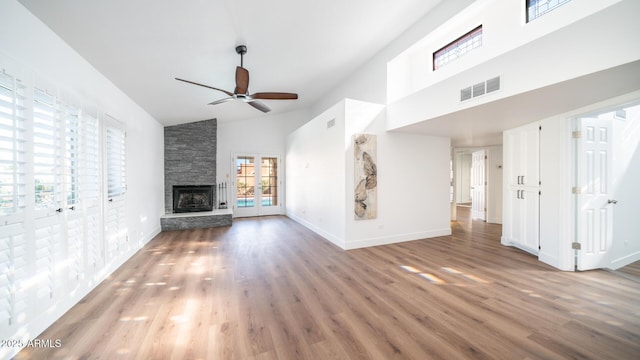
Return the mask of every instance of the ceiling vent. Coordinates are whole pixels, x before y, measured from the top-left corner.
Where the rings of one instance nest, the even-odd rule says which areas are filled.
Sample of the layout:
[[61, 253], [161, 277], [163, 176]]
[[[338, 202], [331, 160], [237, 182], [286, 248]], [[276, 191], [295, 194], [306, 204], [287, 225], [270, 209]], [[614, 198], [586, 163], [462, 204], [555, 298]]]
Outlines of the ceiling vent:
[[480, 83], [473, 85], [473, 97], [477, 97], [485, 94], [485, 82], [481, 82], [483, 83]]
[[462, 89], [460, 93], [460, 101], [464, 101], [468, 100], [472, 98], [472, 89], [471, 87], [467, 87], [467, 88]]
[[460, 90], [460, 102], [465, 101], [480, 96], [500, 90], [501, 84], [500, 77], [496, 77], [486, 81], [464, 88]]
[[495, 91], [500, 90], [500, 77], [496, 77], [486, 81], [486, 93], [490, 93]]

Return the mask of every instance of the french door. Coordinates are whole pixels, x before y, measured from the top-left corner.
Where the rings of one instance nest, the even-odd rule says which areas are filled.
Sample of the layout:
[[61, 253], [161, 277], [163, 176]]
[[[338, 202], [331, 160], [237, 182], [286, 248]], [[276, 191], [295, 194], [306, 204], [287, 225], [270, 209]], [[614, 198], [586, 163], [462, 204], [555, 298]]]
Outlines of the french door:
[[279, 177], [280, 165], [280, 156], [274, 155], [236, 154], [233, 161], [235, 167], [234, 176], [234, 180], [232, 188], [232, 203], [234, 210], [234, 217], [245, 217], [282, 214], [282, 208], [281, 204], [282, 182]]

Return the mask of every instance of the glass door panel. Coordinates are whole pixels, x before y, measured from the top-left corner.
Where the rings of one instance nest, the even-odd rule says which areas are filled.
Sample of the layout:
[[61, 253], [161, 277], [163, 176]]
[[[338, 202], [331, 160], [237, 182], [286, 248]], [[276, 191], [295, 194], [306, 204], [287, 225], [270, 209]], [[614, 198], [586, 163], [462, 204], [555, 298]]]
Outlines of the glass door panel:
[[238, 156], [236, 159], [236, 207], [240, 209], [245, 208], [251, 208], [255, 207], [255, 186], [256, 182], [255, 163], [255, 158], [252, 156]]
[[278, 167], [277, 169], [278, 162], [276, 157], [263, 157], [261, 163], [261, 201], [260, 205], [264, 207], [274, 206], [278, 206], [278, 190], [277, 175]]

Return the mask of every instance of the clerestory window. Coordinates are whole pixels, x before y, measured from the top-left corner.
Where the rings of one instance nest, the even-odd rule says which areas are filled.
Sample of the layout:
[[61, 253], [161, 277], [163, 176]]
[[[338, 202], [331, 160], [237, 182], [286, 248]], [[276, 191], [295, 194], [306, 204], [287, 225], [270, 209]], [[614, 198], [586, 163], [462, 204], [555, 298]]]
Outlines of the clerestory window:
[[456, 60], [470, 52], [482, 46], [482, 24], [442, 48], [433, 53], [433, 70], [436, 70], [447, 64]]

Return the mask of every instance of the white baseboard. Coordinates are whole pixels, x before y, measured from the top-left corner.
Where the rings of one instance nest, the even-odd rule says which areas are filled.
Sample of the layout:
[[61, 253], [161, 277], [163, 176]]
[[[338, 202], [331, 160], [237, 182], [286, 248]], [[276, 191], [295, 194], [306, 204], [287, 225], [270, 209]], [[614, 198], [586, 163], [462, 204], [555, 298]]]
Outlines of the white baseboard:
[[346, 242], [345, 250], [392, 244], [395, 243], [410, 241], [451, 235], [451, 231], [450, 227], [445, 229], [441, 229], [414, 233], [398, 234], [390, 236], [355, 240]]
[[310, 230], [323, 237], [334, 244], [342, 249], [345, 249], [345, 243], [344, 239], [339, 237], [334, 234], [330, 233], [299, 217], [291, 213], [287, 213], [286, 215], [293, 220], [304, 226]]
[[617, 259], [613, 260], [610, 265], [609, 268], [613, 270], [616, 270], [630, 264], [640, 260], [640, 251], [633, 253]]

